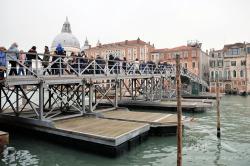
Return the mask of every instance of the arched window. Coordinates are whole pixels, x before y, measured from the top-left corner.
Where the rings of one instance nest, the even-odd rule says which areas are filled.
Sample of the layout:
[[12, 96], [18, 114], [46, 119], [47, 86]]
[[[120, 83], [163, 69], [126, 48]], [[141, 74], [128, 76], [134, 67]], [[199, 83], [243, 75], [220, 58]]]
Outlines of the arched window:
[[211, 79], [214, 79], [214, 71], [211, 71]]
[[233, 70], [233, 77], [236, 78], [237, 74], [236, 76], [236, 72], [237, 71]]
[[222, 79], [222, 71], [219, 71], [219, 79]]
[[244, 77], [244, 71], [242, 69], [240, 72], [240, 77]]
[[225, 71], [224, 72], [224, 78], [227, 79], [228, 77], [227, 73], [229, 72]]
[[218, 79], [218, 71], [216, 71], [215, 74], [215, 78]]
[[228, 71], [228, 76], [229, 80], [231, 77], [231, 73], [232, 72]]

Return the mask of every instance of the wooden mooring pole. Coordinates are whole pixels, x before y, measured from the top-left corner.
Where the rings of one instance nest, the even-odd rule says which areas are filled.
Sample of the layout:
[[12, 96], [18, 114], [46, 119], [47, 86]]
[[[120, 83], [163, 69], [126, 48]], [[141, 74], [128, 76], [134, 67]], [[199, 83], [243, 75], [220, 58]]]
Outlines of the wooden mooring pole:
[[178, 119], [177, 130], [177, 166], [182, 166], [182, 116], [181, 99], [181, 86], [180, 69], [180, 57], [177, 53], [176, 55], [176, 85], [177, 103], [177, 115]]
[[9, 144], [9, 134], [6, 132], [0, 131], [0, 155], [4, 149], [4, 146], [8, 144]]
[[217, 136], [219, 139], [221, 135], [220, 128], [220, 104], [219, 89], [219, 83], [217, 79], [216, 84], [216, 101], [217, 115]]

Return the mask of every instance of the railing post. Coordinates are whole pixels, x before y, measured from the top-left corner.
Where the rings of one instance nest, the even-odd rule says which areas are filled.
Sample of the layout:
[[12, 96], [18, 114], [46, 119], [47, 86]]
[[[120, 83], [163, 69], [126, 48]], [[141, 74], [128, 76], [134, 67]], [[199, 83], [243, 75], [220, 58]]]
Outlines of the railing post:
[[93, 85], [92, 80], [90, 80], [89, 87], [89, 112], [92, 112], [93, 110], [92, 104], [93, 98]]
[[78, 60], [78, 74], [77, 75], [79, 76], [81, 72], [80, 71], [80, 58], [76, 59]]
[[[38, 54], [36, 54], [36, 72], [35, 72], [38, 76]], [[31, 62], [31, 69], [32, 67], [32, 60]]]
[[[16, 92], [16, 113], [18, 116], [19, 110], [19, 97], [18, 99], [19, 95], [19, 88], [18, 90], [19, 86], [17, 85], [15, 86]], [[0, 100], [1, 100], [1, 99], [0, 98]]]
[[85, 109], [85, 80], [82, 80], [82, 88], [81, 86], [82, 90], [82, 116], [85, 112], [86, 114]]
[[59, 61], [59, 74], [61, 77], [62, 73], [62, 58], [60, 56]]
[[116, 78], [115, 83], [115, 102], [114, 100], [115, 108], [119, 107], [118, 106], [118, 81]]
[[41, 79], [41, 81], [38, 86], [39, 86], [39, 120], [43, 120], [43, 114], [44, 100], [43, 86], [43, 82]]

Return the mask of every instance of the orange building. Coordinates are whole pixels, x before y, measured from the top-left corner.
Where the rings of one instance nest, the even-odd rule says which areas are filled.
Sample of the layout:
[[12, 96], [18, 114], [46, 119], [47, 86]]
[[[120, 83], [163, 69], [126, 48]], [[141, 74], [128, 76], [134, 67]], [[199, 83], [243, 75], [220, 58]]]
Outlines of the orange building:
[[157, 49], [151, 52], [151, 59], [152, 59], [156, 62], [162, 61], [165, 62], [172, 64], [176, 64], [176, 54], [180, 54], [180, 62], [182, 66], [182, 67], [186, 68], [190, 71], [197, 75], [201, 78], [206, 81], [208, 81], [209, 69], [208, 67], [209, 57], [207, 53], [201, 50], [201, 44], [197, 42], [191, 42], [186, 45], [188, 46], [181, 46], [173, 48]]
[[111, 53], [114, 57], [120, 57], [118, 58], [123, 59], [123, 57], [126, 57], [129, 62], [129, 60], [133, 61], [137, 59], [138, 58], [139, 60], [146, 61], [150, 60], [150, 52], [154, 50], [154, 45], [151, 45], [149, 41], [148, 43], [144, 41], [143, 41], [138, 38], [137, 40], [127, 40], [120, 42], [111, 43], [107, 44], [101, 44], [98, 40], [96, 47], [88, 47], [85, 41], [85, 48], [87, 48], [88, 49], [84, 49], [85, 53], [88, 57], [93, 57], [95, 58], [98, 54], [106, 60]]

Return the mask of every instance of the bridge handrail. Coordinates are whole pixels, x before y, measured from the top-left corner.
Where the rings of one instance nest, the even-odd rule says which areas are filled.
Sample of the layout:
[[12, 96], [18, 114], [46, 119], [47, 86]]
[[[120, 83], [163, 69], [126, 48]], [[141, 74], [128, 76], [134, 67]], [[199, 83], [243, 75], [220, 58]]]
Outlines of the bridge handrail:
[[[70, 56], [51, 54], [35, 53], [25, 52], [21, 53], [27, 55], [33, 55], [34, 57], [28, 60], [26, 59], [24, 63], [21, 63], [18, 58], [20, 53], [21, 52], [0, 51], [6, 53], [6, 77], [8, 77], [8, 73], [12, 71], [16, 70], [21, 67], [26, 70], [26, 75], [31, 75], [35, 77], [39, 77], [45, 75], [46, 72], [51, 75], [66, 75], [65, 72], [69, 75], [75, 75], [79, 76], [87, 74], [92, 74], [94, 75], [99, 74], [112, 75], [116, 74], [117, 75], [122, 74], [129, 75], [133, 75], [137, 74], [142, 75], [152, 75], [157, 74], [170, 76], [171, 74], [175, 74], [175, 69], [174, 65], [166, 64], [144, 63], [146, 62], [141, 63], [138, 61], [133, 61], [113, 60], [98, 58], [94, 59], [90, 58], [86, 58], [81, 56]], [[181, 69], [181, 74], [188, 77], [192, 80], [201, 84], [207, 87], [207, 83], [204, 80], [200, 79], [197, 75], [184, 68]], [[49, 56], [49, 61], [45, 61], [39, 56]], [[14, 66], [9, 67], [10, 60], [11, 61], [15, 63], [20, 67]], [[32, 66], [32, 61], [35, 61], [35, 67]], [[16, 55], [16, 58], [13, 58], [13, 55]]]

